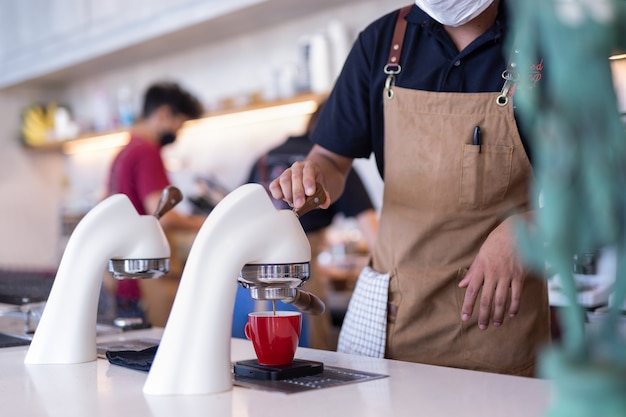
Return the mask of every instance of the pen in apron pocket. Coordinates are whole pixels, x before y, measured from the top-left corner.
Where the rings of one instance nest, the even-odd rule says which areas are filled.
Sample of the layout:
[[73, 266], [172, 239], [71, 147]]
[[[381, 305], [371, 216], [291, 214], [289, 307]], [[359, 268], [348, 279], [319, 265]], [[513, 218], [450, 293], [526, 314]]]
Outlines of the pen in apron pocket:
[[481, 153], [482, 149], [482, 144], [481, 131], [479, 126], [475, 126], [473, 136], [473, 145], [479, 146], [478, 151], [479, 155]]

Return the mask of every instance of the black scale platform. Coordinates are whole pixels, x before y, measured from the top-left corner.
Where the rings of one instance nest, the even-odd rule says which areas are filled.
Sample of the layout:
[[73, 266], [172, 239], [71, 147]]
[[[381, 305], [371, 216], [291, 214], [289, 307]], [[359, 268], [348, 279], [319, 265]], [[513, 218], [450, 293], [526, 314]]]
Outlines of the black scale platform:
[[323, 363], [314, 361], [308, 361], [295, 359], [291, 364], [285, 365], [276, 365], [272, 366], [259, 364], [257, 359], [241, 361], [234, 363], [234, 374], [238, 376], [263, 380], [280, 380], [315, 375], [323, 372], [324, 368]]
[[248, 388], [282, 392], [288, 394], [338, 386], [342, 385], [368, 381], [387, 377], [387, 375], [366, 372], [336, 367], [325, 366], [320, 362], [295, 359], [291, 365], [274, 367], [259, 365], [257, 360], [240, 361], [233, 364], [233, 381], [235, 385]]

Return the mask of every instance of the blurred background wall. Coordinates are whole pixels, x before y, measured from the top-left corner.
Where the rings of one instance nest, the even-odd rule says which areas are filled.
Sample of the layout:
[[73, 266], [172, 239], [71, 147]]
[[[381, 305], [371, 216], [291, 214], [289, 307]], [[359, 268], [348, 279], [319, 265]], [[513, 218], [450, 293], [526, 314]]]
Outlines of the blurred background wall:
[[[178, 81], [201, 99], [209, 114], [247, 106], [251, 103], [287, 99], [302, 92], [297, 78], [309, 46], [323, 38], [322, 46], [332, 67], [313, 88], [321, 95], [329, 90], [338, 70], [337, 65], [360, 30], [379, 16], [406, 4], [406, 0], [335, 1], [239, 0], [134, 0], [130, 1], [66, 0], [0, 0], [0, 189], [5, 200], [0, 206], [0, 269], [55, 269], [65, 244], [62, 227], [64, 215], [82, 215], [102, 198], [109, 163], [118, 148], [66, 153], [57, 148], [43, 151], [26, 148], [20, 141], [21, 112], [34, 102], [58, 102], [68, 106], [83, 135], [90, 131], [112, 131], [120, 128], [117, 112], [122, 99], [136, 111], [145, 87], [156, 80], [171, 79]], [[302, 133], [307, 116], [303, 115], [246, 126], [227, 127], [182, 139], [164, 154], [173, 182], [192, 193], [197, 177], [211, 178], [229, 190], [243, 182], [254, 159], [290, 135]], [[372, 161], [364, 160], [357, 163], [376, 204], [380, 204], [382, 187]], [[342, 37], [349, 40], [348, 46], [341, 44]]]

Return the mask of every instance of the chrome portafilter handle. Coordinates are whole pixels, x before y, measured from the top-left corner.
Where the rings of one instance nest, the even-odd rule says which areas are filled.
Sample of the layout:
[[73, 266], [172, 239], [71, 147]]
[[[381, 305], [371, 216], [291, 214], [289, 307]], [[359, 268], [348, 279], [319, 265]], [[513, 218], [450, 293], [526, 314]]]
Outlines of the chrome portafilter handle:
[[271, 300], [288, 298], [293, 296], [295, 288], [300, 287], [310, 277], [309, 266], [309, 262], [304, 263], [284, 264], [246, 264], [242, 269], [238, 278], [239, 283], [245, 288], [250, 288], [252, 298], [260, 300]]
[[238, 278], [239, 283], [245, 288], [249, 289], [251, 297], [256, 300], [278, 300], [294, 306], [304, 313], [316, 315], [324, 313], [325, 305], [318, 297], [311, 293], [299, 289], [310, 276], [310, 266], [307, 262], [295, 264], [246, 264], [242, 269]]
[[[119, 280], [126, 279], [154, 279], [163, 277], [170, 270], [170, 262], [169, 258], [162, 258], [158, 259], [111, 259], [108, 263], [108, 271], [114, 278]], [[154, 215], [158, 220], [166, 213], [179, 203], [183, 198], [182, 192], [177, 187], [169, 185], [163, 189], [158, 205], [155, 211]]]
[[255, 300], [267, 301], [278, 300], [282, 300], [295, 297], [297, 289], [285, 286], [271, 286], [263, 285], [247, 284], [247, 285], [240, 282], [241, 285], [250, 290], [250, 296]]
[[116, 280], [129, 279], [155, 279], [163, 277], [168, 271], [169, 273], [170, 262], [169, 258], [163, 258], [159, 259], [111, 259], [108, 263], [108, 271]]

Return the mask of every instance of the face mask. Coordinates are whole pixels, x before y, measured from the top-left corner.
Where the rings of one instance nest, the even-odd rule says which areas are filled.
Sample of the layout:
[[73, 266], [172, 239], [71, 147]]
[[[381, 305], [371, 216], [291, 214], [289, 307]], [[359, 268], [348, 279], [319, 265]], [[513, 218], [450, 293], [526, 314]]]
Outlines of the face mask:
[[160, 135], [159, 142], [160, 146], [163, 147], [176, 141], [176, 134], [171, 132], [167, 132]]
[[455, 27], [460, 26], [470, 21], [480, 14], [492, 4], [494, 0], [415, 0], [415, 4], [435, 20], [444, 25]]

